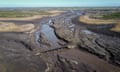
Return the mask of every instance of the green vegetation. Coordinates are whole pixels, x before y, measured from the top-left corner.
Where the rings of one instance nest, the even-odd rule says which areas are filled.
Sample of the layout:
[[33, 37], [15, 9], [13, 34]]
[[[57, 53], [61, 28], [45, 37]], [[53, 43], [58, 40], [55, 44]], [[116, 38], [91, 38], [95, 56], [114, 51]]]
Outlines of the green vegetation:
[[0, 11], [0, 17], [6, 18], [10, 18], [23, 17], [29, 17], [35, 15], [47, 15], [51, 14], [45, 11]]
[[103, 15], [104, 20], [105, 19], [120, 19], [120, 12], [116, 12], [118, 13], [114, 13]]

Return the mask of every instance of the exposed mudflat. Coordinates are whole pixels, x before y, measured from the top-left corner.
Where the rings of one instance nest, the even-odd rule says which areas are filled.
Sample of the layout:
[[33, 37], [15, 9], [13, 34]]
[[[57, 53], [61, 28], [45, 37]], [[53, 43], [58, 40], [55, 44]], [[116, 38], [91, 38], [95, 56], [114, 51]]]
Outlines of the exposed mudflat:
[[45, 17], [41, 19], [38, 19], [30, 21], [26, 21], [24, 20], [23, 22], [18, 20], [17, 21], [11, 20], [5, 22], [14, 22], [15, 24], [30, 23], [34, 24], [35, 28], [34, 27], [34, 32], [0, 32], [0, 72], [120, 72], [120, 40], [119, 33], [111, 32], [109, 29], [114, 26], [112, 25], [88, 25], [77, 21], [77, 17], [81, 15], [82, 15], [80, 11], [69, 11], [65, 12], [60, 15], [52, 17]]

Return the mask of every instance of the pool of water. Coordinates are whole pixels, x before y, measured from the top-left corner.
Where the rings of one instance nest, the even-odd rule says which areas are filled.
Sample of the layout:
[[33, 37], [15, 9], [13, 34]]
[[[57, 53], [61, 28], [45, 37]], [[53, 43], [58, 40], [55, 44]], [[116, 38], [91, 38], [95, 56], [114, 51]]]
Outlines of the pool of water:
[[83, 33], [88, 34], [92, 34], [94, 33], [88, 30], [82, 30]]
[[58, 44], [59, 39], [56, 37], [56, 36], [54, 32], [54, 29], [52, 28], [47, 24], [43, 24], [41, 30], [41, 31], [45, 36], [45, 37], [49, 42], [51, 46], [51, 48], [56, 48], [61, 46]]

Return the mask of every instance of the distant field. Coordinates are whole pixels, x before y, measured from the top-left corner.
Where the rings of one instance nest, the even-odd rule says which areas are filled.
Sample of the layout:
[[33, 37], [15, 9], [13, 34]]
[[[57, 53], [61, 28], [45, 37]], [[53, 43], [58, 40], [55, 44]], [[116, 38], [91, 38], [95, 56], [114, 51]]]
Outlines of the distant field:
[[89, 17], [89, 15], [83, 15], [85, 16], [80, 16], [79, 20], [82, 22], [89, 24], [107, 24], [116, 23], [116, 20], [111, 20], [113, 19], [109, 20], [111, 19], [107, 20], [101, 19], [94, 19]]
[[103, 15], [103, 17], [101, 18], [106, 19], [120, 19], [120, 12], [115, 13], [107, 14]]
[[118, 32], [120, 32], [120, 13], [111, 13], [113, 14], [109, 14], [103, 15], [101, 19], [98, 19], [90, 18], [89, 15], [80, 16], [79, 21], [89, 24], [99, 24], [97, 25], [104, 24], [116, 24], [116, 26], [110, 30]]
[[0, 18], [18, 18], [27, 17], [31, 17], [37, 15], [52, 15], [56, 13], [59, 13], [61, 11], [54, 11], [56, 10], [52, 11], [46, 11], [42, 10], [44, 11], [40, 10], [0, 10]]
[[9, 18], [22, 17], [29, 17], [35, 15], [47, 15], [52, 14], [44, 11], [0, 11], [0, 17]]
[[36, 10], [19, 10], [21, 11], [17, 10], [11, 10], [13, 11], [6, 10], [8, 11], [0, 11], [0, 20], [29, 20], [38, 19], [39, 17], [39, 19], [46, 16], [55, 16], [61, 14], [63, 12], [65, 11], [54, 10], [46, 11], [42, 10], [44, 11]]

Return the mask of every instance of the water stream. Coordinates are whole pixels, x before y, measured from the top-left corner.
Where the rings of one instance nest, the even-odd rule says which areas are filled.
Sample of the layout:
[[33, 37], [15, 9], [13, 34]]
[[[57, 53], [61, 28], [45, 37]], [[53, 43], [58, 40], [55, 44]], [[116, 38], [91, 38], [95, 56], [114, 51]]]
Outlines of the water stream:
[[52, 49], [61, 47], [58, 42], [60, 41], [56, 36], [53, 28], [49, 26], [52, 24], [52, 20], [50, 19], [48, 22], [48, 23], [42, 25], [40, 30], [37, 32], [36, 33], [36, 38], [37, 44], [39, 44], [38, 39], [39, 41], [40, 33], [44, 34], [45, 37], [48, 41], [51, 47], [50, 48]]
[[44, 33], [45, 37], [49, 42], [52, 48], [56, 48], [61, 46], [58, 44], [58, 42], [59, 40], [56, 36], [54, 32], [54, 29], [49, 26], [48, 24], [44, 24], [43, 26], [42, 24], [41, 32]]

